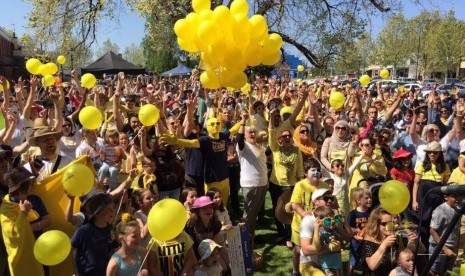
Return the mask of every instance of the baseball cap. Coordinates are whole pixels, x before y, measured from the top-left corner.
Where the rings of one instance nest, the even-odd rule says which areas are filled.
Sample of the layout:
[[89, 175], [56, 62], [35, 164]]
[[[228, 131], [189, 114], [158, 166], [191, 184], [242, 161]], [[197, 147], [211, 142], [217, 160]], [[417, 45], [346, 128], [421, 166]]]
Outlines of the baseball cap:
[[211, 256], [211, 255], [215, 249], [216, 248], [221, 248], [223, 247], [217, 244], [217, 243], [210, 239], [203, 239], [199, 245], [198, 250], [200, 257], [199, 263], [200, 262], [206, 259]]
[[324, 195], [328, 193], [330, 193], [332, 192], [328, 189], [317, 189], [317, 190], [313, 192], [311, 197], [312, 201], [314, 201], [318, 198], [323, 196]]

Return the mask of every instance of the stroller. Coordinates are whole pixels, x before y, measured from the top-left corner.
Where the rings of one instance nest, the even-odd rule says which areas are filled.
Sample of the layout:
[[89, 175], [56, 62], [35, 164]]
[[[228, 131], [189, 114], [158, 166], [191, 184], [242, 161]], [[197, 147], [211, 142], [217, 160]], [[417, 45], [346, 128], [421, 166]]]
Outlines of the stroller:
[[377, 175], [377, 176], [368, 178], [364, 178], [360, 179], [357, 183], [357, 187], [360, 187], [362, 183], [366, 183], [367, 186], [372, 195], [372, 208], [370, 209], [373, 209], [380, 205], [379, 195], [379, 191], [383, 183], [384, 184], [386, 180], [385, 176]]

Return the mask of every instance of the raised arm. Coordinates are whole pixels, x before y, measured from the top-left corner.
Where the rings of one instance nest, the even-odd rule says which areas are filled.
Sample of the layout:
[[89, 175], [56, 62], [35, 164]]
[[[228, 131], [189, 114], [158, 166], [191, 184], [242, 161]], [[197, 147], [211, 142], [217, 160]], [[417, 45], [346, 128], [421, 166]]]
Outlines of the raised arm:
[[39, 81], [39, 78], [36, 76], [31, 76], [30, 83], [30, 92], [22, 113], [24, 118], [27, 119], [30, 117], [30, 113], [33, 102], [36, 97], [37, 90]]
[[295, 127], [297, 117], [301, 111], [308, 96], [308, 91], [304, 88], [306, 87], [301, 86], [299, 89], [299, 93], [298, 97], [299, 97], [297, 105], [292, 114], [289, 118], [291, 125]]

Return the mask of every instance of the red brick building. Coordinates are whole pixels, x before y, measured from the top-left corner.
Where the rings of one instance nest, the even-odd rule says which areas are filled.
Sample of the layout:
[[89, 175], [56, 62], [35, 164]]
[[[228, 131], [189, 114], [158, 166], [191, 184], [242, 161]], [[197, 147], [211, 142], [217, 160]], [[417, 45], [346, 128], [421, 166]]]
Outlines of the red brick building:
[[19, 45], [15, 36], [10, 34], [4, 29], [0, 26], [0, 74], [10, 79], [17, 79], [21, 75], [27, 74], [25, 71], [25, 63], [24, 58], [21, 54], [21, 46]]

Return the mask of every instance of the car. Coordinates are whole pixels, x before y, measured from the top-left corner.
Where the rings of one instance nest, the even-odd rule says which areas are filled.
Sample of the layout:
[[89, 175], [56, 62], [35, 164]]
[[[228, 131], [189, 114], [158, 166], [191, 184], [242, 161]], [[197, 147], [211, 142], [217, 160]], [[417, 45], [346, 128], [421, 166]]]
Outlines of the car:
[[372, 90], [376, 89], [376, 83], [380, 82], [379, 83], [381, 84], [381, 88], [386, 88], [388, 86], [393, 87], [391, 86], [395, 86], [395, 83], [396, 85], [398, 81], [396, 80], [388, 80], [376, 79], [371, 81], [368, 86], [368, 89]]
[[464, 83], [460, 80], [456, 78], [447, 78], [444, 83], [447, 84], [451, 84], [458, 83], [462, 84]]
[[417, 80], [413, 78], [403, 77], [399, 77], [398, 80], [399, 82], [410, 83], [417, 83]]
[[407, 90], [411, 90], [413, 86], [414, 89], [422, 89], [423, 87], [422, 85], [415, 83], [407, 83], [403, 85], [404, 89]]
[[451, 91], [453, 87], [457, 87], [459, 89], [458, 93], [462, 94], [465, 93], [465, 84], [461, 83], [455, 83], [454, 85], [450, 84], [442, 84], [438, 86], [436, 90], [438, 93], [442, 93], [446, 92], [451, 93]]
[[422, 83], [423, 87], [428, 89], [433, 88], [433, 87], [436, 83], [437, 85], [436, 80], [432, 79], [426, 79], [422, 81]]

